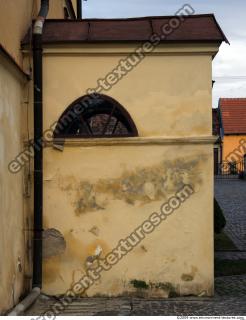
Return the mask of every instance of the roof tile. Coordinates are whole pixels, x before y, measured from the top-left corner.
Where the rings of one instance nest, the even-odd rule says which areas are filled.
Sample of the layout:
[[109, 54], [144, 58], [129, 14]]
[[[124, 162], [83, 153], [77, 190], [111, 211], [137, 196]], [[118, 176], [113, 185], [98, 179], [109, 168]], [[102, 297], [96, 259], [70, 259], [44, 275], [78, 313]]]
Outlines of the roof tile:
[[[124, 41], [148, 41], [153, 33], [164, 35], [161, 41], [174, 41], [178, 42], [183, 41], [193, 42], [212, 41], [220, 42], [224, 41], [228, 42], [217, 22], [213, 14], [209, 14], [205, 15], [196, 15], [186, 16], [184, 21], [170, 35], [165, 35], [162, 31], [162, 27], [173, 19], [177, 19], [177, 16], [148, 17], [124, 19], [94, 19], [76, 20], [53, 20], [55, 19], [46, 20], [44, 27], [43, 38], [43, 43], [76, 42], [81, 42]], [[30, 43], [30, 31], [24, 38], [22, 42], [23, 45]]]
[[246, 98], [221, 98], [219, 102], [219, 106], [221, 114], [222, 119], [222, 123], [225, 135], [226, 134], [246, 134]]

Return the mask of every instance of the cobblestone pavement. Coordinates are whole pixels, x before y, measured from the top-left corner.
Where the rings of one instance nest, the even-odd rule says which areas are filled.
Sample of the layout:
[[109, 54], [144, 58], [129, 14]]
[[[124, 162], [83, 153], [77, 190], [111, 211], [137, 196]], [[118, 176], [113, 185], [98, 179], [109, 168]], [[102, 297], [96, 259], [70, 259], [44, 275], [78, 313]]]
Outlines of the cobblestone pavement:
[[[215, 280], [215, 287], [216, 289], [214, 298], [198, 298], [194, 297], [166, 299], [160, 300], [153, 299], [123, 298], [86, 298], [76, 300], [63, 311], [60, 315], [69, 316], [88, 315], [92, 316], [119, 315], [125, 316], [142, 315], [175, 315], [173, 316], [182, 315], [209, 316], [213, 315], [227, 316], [246, 315], [246, 275], [242, 276], [220, 277]], [[38, 316], [49, 310], [50, 306], [54, 305], [58, 301], [54, 297], [40, 296], [36, 303], [24, 314], [28, 316], [34, 315]]]
[[240, 251], [222, 251], [218, 252], [215, 252], [215, 258], [218, 260], [234, 260], [232, 261], [239, 260], [246, 260], [246, 252]]
[[238, 249], [246, 252], [246, 181], [241, 180], [219, 179], [215, 179], [215, 196], [220, 205], [224, 212], [227, 222], [226, 226], [225, 231], [230, 237]]

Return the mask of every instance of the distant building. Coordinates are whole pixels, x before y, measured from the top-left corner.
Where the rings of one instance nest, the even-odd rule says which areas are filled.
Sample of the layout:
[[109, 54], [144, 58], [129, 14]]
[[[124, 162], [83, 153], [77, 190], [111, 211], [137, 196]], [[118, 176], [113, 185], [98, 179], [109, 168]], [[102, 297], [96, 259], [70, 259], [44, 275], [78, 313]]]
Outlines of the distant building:
[[221, 98], [219, 101], [219, 118], [221, 131], [221, 136], [223, 144], [222, 151], [222, 160], [230, 162], [237, 162], [241, 161], [245, 158], [246, 152], [246, 98]]
[[214, 170], [216, 175], [237, 175], [245, 171], [246, 167], [246, 98], [220, 98], [218, 109], [213, 109], [213, 134], [219, 137], [214, 148]]
[[216, 174], [218, 172], [219, 164], [222, 160], [222, 149], [221, 130], [220, 123], [219, 110], [220, 109], [216, 108], [212, 109], [212, 115], [213, 125], [212, 129], [213, 131], [213, 135], [217, 137], [216, 141], [214, 145], [214, 170]]

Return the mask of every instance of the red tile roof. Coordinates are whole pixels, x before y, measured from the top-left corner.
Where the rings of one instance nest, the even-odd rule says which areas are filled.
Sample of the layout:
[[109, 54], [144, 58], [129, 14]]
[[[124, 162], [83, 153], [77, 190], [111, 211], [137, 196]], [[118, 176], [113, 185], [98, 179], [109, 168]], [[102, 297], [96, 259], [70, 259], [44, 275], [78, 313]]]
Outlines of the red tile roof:
[[222, 120], [222, 125], [224, 130], [224, 134], [246, 134], [246, 98], [221, 98], [219, 102], [219, 106], [221, 114]]
[[[44, 28], [43, 39], [43, 43], [86, 42], [101, 42], [134, 41], [147, 41], [155, 33], [159, 35], [163, 35], [162, 28], [165, 24], [169, 23], [171, 19], [177, 19], [177, 16], [163, 16], [159, 17], [150, 17], [123, 19], [99, 19], [69, 20], [46, 20]], [[189, 42], [217, 42], [228, 41], [222, 31], [213, 14], [208, 14], [206, 15], [195, 15], [187, 16], [178, 28], [161, 40], [163, 42], [178, 42], [182, 41]], [[28, 44], [30, 38], [28, 33], [23, 40], [22, 44]]]

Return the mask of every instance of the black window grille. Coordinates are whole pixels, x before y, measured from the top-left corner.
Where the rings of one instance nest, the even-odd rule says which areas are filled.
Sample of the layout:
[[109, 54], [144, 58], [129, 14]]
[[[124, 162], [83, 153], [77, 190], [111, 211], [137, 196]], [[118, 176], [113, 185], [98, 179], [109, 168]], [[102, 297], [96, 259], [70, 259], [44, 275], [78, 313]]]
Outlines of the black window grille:
[[78, 99], [69, 106], [61, 116], [56, 126], [54, 133], [54, 138], [59, 138], [80, 137], [85, 138], [108, 137], [129, 137], [138, 136], [137, 129], [130, 115], [122, 105], [109, 96], [96, 94], [97, 95], [90, 95], [84, 96]]

